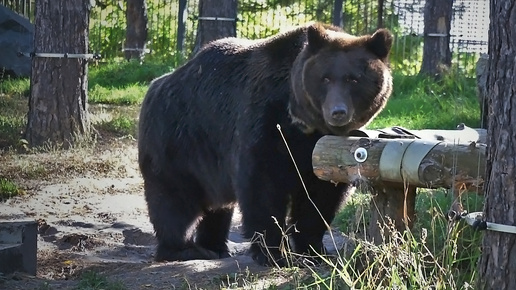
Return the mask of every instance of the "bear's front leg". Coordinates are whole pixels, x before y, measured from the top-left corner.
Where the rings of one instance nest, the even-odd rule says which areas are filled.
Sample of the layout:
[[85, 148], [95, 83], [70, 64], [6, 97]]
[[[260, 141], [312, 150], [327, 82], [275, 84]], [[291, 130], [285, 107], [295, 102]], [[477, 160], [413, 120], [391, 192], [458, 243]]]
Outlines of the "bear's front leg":
[[285, 266], [284, 258], [281, 252], [282, 247], [288, 249], [284, 243], [288, 243], [288, 238], [284, 236], [285, 220], [289, 197], [286, 190], [282, 190], [281, 182], [265, 171], [258, 171], [261, 173], [249, 174], [257, 171], [243, 169], [240, 172], [236, 191], [243, 220], [243, 236], [252, 241], [250, 251], [253, 259], [260, 265], [275, 266]]
[[347, 184], [340, 184], [336, 185], [325, 181], [319, 180], [315, 175], [305, 178], [308, 194], [304, 189], [299, 191], [293, 196], [289, 222], [295, 229], [292, 234], [293, 246], [296, 253], [308, 255], [314, 257], [326, 254], [326, 250], [322, 242], [324, 234], [328, 229], [341, 205], [350, 191], [351, 186]]

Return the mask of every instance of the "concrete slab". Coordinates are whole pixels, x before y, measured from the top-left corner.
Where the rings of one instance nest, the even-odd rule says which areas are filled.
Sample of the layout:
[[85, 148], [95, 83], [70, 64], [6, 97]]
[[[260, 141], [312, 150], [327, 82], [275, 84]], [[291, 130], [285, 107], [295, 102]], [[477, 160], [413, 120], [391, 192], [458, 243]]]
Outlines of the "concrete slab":
[[32, 275], [36, 275], [37, 259], [37, 221], [17, 221], [15, 222], [0, 222], [0, 272], [5, 274], [17, 271], [24, 272]]

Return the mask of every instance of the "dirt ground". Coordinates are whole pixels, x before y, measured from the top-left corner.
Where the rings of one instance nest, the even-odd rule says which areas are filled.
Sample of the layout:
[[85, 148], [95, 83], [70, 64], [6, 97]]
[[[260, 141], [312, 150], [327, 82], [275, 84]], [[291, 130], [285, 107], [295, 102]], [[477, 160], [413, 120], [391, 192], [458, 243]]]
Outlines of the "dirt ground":
[[[240, 224], [239, 213], [235, 214], [229, 238], [229, 244], [233, 257], [221, 260], [162, 263], [152, 262], [155, 244], [152, 227], [149, 221], [142, 188], [142, 180], [137, 167], [136, 141], [132, 137], [109, 138], [109, 142], [101, 141], [94, 145], [85, 145], [65, 151], [49, 148], [45, 152], [34, 154], [22, 154], [0, 151], [0, 176], [15, 181], [24, 191], [22, 195], [0, 202], [0, 220], [38, 220], [38, 264], [36, 277], [20, 273], [0, 277], [0, 289], [75, 289], [83, 272], [91, 270], [108, 277], [109, 281], [119, 281], [128, 289], [200, 289], [241, 288], [263, 289], [272, 285], [280, 289], [290, 289], [298, 274], [257, 266], [246, 253], [248, 242], [242, 239], [239, 233]], [[343, 243], [343, 237], [336, 233], [338, 247]], [[326, 237], [326, 247], [334, 248], [330, 238]]]

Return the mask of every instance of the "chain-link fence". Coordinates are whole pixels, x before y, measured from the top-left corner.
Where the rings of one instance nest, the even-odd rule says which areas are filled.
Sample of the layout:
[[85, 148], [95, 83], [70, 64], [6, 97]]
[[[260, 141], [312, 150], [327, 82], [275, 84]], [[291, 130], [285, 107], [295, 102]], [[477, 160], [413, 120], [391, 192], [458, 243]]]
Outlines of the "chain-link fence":
[[[406, 74], [414, 74], [418, 72], [421, 65], [423, 46], [423, 10], [426, 0], [239, 0], [237, 11], [237, 36], [254, 39], [269, 36], [289, 27], [312, 21], [318, 21], [337, 24], [352, 34], [370, 33], [379, 27], [386, 27], [392, 30], [395, 35], [395, 42], [391, 59], [394, 69]], [[148, 34], [147, 48], [152, 55], [162, 56], [189, 55], [194, 47], [198, 18], [198, 0], [147, 0]], [[487, 38], [489, 22], [489, 1], [467, 0], [454, 0], [450, 46], [453, 54], [453, 66], [473, 77], [475, 64], [480, 53], [487, 53]], [[100, 54], [105, 60], [123, 56], [126, 25], [125, 6], [127, 1], [113, 0], [96, 0], [90, 16], [90, 52]], [[0, 3], [33, 20], [34, 0], [0, 0]]]

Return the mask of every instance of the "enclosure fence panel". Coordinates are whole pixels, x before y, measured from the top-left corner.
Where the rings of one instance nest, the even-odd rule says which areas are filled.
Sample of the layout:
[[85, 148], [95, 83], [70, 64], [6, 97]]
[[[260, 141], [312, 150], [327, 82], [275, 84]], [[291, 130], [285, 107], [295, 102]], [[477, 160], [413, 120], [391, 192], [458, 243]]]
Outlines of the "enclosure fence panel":
[[[421, 65], [423, 46], [423, 10], [426, 0], [239, 0], [238, 5], [237, 36], [252, 39], [267, 37], [294, 26], [312, 21], [338, 24], [351, 34], [373, 33], [379, 26], [391, 29], [396, 37], [391, 58], [393, 69], [404, 74], [418, 74]], [[148, 20], [148, 39], [146, 47], [152, 55], [161, 57], [190, 56], [194, 47], [197, 29], [199, 0], [146, 0]], [[487, 53], [487, 38], [489, 23], [489, 1], [469, 0], [454, 0], [451, 34], [452, 67], [470, 76], [474, 76], [475, 63], [481, 53]], [[126, 25], [126, 1], [114, 0], [96, 0], [91, 12], [90, 31], [90, 52], [100, 54], [105, 61], [118, 57], [123, 57]], [[1, 4], [32, 20], [34, 0], [0, 0]]]

